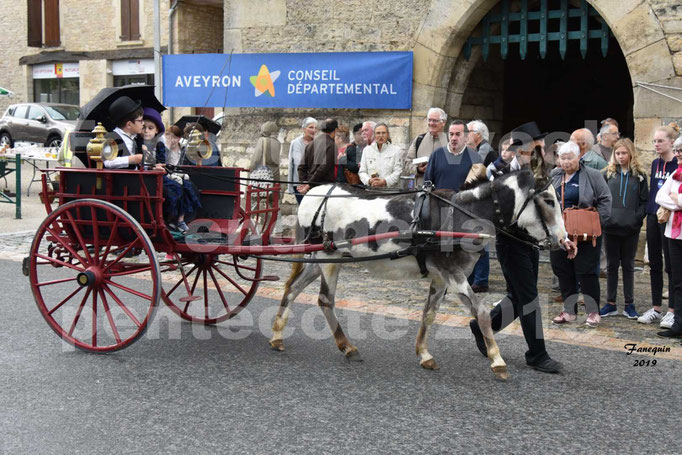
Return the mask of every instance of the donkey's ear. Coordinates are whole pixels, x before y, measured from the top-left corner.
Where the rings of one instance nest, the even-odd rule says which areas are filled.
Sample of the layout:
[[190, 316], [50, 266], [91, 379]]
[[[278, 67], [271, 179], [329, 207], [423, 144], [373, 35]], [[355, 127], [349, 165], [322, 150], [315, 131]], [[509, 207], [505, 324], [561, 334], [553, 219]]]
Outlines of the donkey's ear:
[[479, 181], [488, 181], [486, 174], [486, 168], [483, 164], [479, 163], [474, 163], [471, 168], [465, 180], [465, 184], [472, 185]]
[[549, 177], [545, 161], [542, 153], [542, 149], [539, 145], [533, 150], [531, 159], [530, 164], [535, 180], [535, 184], [536, 188], [540, 188], [544, 187], [547, 182]]

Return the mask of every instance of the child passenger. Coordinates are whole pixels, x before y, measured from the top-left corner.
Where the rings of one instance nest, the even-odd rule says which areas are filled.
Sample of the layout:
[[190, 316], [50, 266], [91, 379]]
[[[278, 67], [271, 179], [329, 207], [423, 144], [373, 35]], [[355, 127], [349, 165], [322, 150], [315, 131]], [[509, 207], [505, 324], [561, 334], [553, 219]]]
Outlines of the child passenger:
[[[184, 233], [189, 229], [185, 221], [185, 216], [194, 213], [201, 205], [198, 192], [190, 180], [185, 180], [178, 174], [167, 172], [163, 179], [164, 207], [164, 217], [167, 221], [167, 226], [172, 230]], [[168, 144], [168, 149], [161, 138], [165, 130], [159, 113], [152, 108], [144, 108], [144, 118], [143, 136], [145, 143], [145, 157], [149, 154], [155, 159], [156, 166], [171, 165], [176, 165], [180, 155], [179, 150], [179, 143], [182, 133], [178, 127], [173, 124], [165, 135], [165, 139]]]

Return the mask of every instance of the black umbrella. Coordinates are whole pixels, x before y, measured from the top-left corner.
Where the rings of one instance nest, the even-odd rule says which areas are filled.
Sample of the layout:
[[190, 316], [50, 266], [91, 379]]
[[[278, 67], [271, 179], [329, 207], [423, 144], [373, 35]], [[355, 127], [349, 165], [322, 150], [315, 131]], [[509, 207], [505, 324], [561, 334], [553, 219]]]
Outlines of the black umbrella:
[[112, 131], [116, 127], [109, 117], [109, 106], [118, 98], [122, 96], [127, 96], [134, 100], [140, 100], [142, 103], [142, 107], [149, 107], [161, 112], [167, 109], [159, 102], [154, 93], [154, 86], [146, 85], [129, 85], [120, 87], [108, 87], [103, 89], [90, 101], [80, 108], [80, 114], [75, 127], [75, 131], [86, 132], [91, 132], [99, 121], [108, 131]]
[[88, 142], [95, 136], [91, 132], [96, 126], [100, 121], [108, 132], [112, 132], [116, 126], [109, 117], [109, 107], [118, 97], [125, 96], [142, 101], [142, 107], [149, 107], [161, 112], [167, 109], [159, 102], [154, 93], [154, 86], [144, 85], [129, 85], [118, 87], [108, 87], [103, 89], [90, 101], [80, 108], [80, 114], [70, 138], [71, 148], [84, 163], [88, 161], [85, 153]]
[[183, 131], [184, 131], [186, 125], [190, 123], [197, 123], [203, 127], [207, 131], [213, 134], [218, 134], [221, 129], [221, 125], [205, 116], [201, 115], [187, 115], [180, 118], [175, 124], [177, 126]]

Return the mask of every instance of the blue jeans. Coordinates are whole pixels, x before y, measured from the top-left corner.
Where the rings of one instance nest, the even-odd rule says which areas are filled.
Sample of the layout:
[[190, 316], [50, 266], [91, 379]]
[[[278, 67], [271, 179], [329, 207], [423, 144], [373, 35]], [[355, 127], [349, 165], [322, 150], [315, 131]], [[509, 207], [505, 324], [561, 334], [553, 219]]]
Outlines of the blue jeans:
[[469, 284], [473, 284], [486, 287], [488, 286], [488, 282], [490, 269], [489, 252], [489, 248], [486, 246], [484, 253], [480, 257], [475, 266], [472, 273], [468, 278]]

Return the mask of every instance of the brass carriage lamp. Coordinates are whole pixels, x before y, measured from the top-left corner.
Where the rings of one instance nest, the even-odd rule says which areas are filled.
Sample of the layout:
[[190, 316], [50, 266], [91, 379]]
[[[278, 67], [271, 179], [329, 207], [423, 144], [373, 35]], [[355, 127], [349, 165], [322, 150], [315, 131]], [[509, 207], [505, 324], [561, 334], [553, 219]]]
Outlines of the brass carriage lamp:
[[[109, 132], [103, 127], [102, 123], [98, 123], [92, 132], [96, 136], [90, 140], [86, 148], [87, 155], [90, 161], [95, 162], [98, 170], [103, 169], [103, 160], [110, 160], [116, 158], [118, 154], [118, 146], [115, 140], [104, 136]], [[98, 176], [96, 182], [96, 188], [101, 190], [101, 177]], [[108, 147], [105, 152], [105, 145], [110, 145]]]
[[202, 132], [195, 129], [190, 133], [188, 144], [187, 143], [186, 155], [190, 160], [200, 166], [202, 165], [202, 161], [211, 157], [213, 152], [211, 144], [204, 136]]

